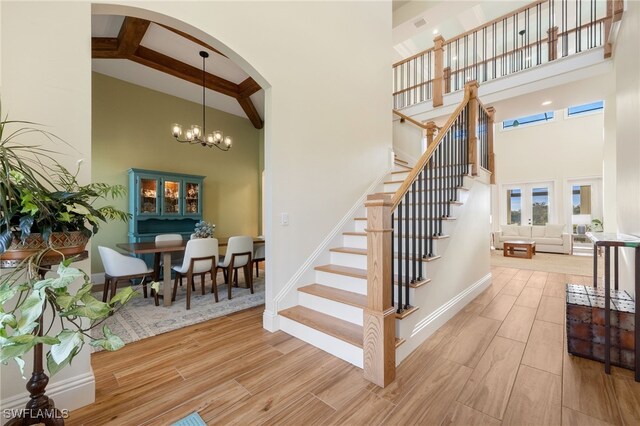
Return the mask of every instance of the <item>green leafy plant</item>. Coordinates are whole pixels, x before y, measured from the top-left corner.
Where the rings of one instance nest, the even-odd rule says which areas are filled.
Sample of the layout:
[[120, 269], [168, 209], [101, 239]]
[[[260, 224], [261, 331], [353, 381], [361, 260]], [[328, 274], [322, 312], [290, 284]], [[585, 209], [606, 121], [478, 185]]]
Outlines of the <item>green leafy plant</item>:
[[215, 224], [212, 224], [205, 221], [199, 221], [195, 226], [194, 234], [195, 238], [208, 238], [212, 237], [216, 226]]
[[[61, 141], [57, 137], [29, 122], [23, 121], [10, 121], [5, 119], [0, 122], [0, 193], [4, 195], [0, 199], [0, 253], [5, 252], [15, 237], [23, 241], [32, 233], [41, 233], [46, 242], [52, 232], [64, 232], [79, 231], [88, 237], [98, 232], [99, 225], [110, 220], [127, 220], [130, 215], [111, 206], [95, 207], [96, 201], [123, 197], [126, 192], [124, 186], [99, 183], [80, 185], [77, 179], [82, 161], [78, 161], [77, 170], [73, 174], [52, 157], [53, 152], [38, 145], [18, 143], [15, 138], [37, 135], [56, 141]], [[14, 131], [6, 131], [10, 126], [17, 127]]]
[[602, 220], [595, 218], [591, 220], [591, 227], [593, 231], [598, 232], [602, 232], [603, 230], [603, 224]]
[[[14, 360], [23, 372], [25, 361], [21, 358], [33, 349], [39, 343], [51, 346], [46, 355], [47, 369], [52, 376], [69, 364], [87, 342], [92, 346], [100, 347], [106, 350], [116, 350], [124, 346], [123, 341], [111, 331], [104, 321], [120, 307], [139, 294], [131, 287], [123, 288], [109, 301], [105, 303], [94, 298], [91, 293], [92, 286], [89, 276], [82, 271], [70, 266], [74, 259], [66, 259], [59, 264], [56, 278], [39, 279], [39, 262], [48, 250], [44, 250], [21, 262], [19, 267], [3, 276], [0, 285], [0, 362], [5, 364], [10, 360]], [[89, 330], [102, 325], [103, 336], [95, 338], [89, 334]], [[47, 309], [51, 310], [48, 328], [44, 330], [44, 314]], [[72, 291], [69, 286], [80, 279], [81, 284], [77, 291]], [[60, 321], [61, 329], [56, 332], [51, 332], [55, 321]]]
[[[108, 350], [117, 350], [125, 344], [103, 322], [138, 293], [130, 287], [121, 290], [108, 302], [99, 301], [91, 295], [92, 285], [86, 272], [70, 267], [75, 258], [66, 258], [51, 247], [33, 254], [19, 262], [14, 268], [0, 275], [0, 362], [5, 363], [12, 359], [23, 369], [24, 365], [23, 356], [39, 345], [50, 345], [46, 358], [49, 372], [52, 376], [69, 364], [81, 350], [85, 343]], [[81, 164], [79, 160], [75, 173], [71, 173], [53, 157], [54, 152], [37, 145], [21, 143], [19, 139], [38, 137], [70, 146], [35, 123], [24, 121], [10, 121], [5, 118], [0, 123], [0, 254], [5, 253], [14, 239], [23, 241], [33, 233], [40, 233], [44, 242], [49, 242], [49, 235], [54, 232], [80, 231], [87, 237], [97, 233], [101, 224], [113, 220], [128, 220], [129, 214], [109, 206], [97, 207], [93, 204], [98, 200], [124, 196], [124, 187], [98, 183], [80, 185], [77, 179]], [[55, 278], [40, 279], [44, 257], [55, 256], [60, 263]], [[102, 337], [93, 338], [88, 331], [102, 325]], [[60, 327], [53, 333], [53, 325], [59, 321]], [[49, 327], [43, 326], [46, 318]]]

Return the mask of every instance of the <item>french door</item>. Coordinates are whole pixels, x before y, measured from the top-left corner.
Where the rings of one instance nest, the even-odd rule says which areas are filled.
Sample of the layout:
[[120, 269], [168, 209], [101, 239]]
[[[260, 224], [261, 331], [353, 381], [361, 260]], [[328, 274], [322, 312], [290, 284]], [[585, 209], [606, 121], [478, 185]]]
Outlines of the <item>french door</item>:
[[502, 197], [503, 201], [502, 216], [502, 224], [525, 225], [545, 225], [550, 222], [553, 222], [553, 213], [551, 207], [553, 196], [553, 182], [542, 182], [540, 183], [531, 183], [507, 185], [503, 185]]

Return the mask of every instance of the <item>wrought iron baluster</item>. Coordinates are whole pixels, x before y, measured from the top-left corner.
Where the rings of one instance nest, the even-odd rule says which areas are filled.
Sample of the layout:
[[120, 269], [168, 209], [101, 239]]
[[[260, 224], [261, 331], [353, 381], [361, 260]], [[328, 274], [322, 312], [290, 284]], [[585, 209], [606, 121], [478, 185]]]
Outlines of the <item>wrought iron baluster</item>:
[[[403, 203], [402, 201], [398, 206], [397, 210], [398, 216], [398, 250], [397, 254], [398, 278], [398, 302], [397, 313], [402, 313], [402, 297], [403, 271], [402, 259], [403, 251], [402, 243], [403, 233], [403, 217], [402, 213]], [[406, 202], [407, 195], [404, 196], [404, 202]]]
[[409, 296], [410, 270], [410, 257], [413, 253], [410, 253], [410, 241], [412, 230], [410, 230], [409, 203], [409, 191], [405, 196], [406, 201], [404, 206], [405, 208], [405, 233], [404, 240], [405, 244], [404, 269], [404, 276], [403, 283], [405, 290], [405, 305], [400, 305], [399, 303], [399, 308], [407, 308], [409, 303], [408, 296]]

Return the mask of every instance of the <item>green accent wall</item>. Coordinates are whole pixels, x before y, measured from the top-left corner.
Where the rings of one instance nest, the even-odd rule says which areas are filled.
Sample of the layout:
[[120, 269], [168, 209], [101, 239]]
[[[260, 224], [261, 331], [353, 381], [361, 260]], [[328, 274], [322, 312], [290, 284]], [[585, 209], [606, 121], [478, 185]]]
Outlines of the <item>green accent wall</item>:
[[[171, 134], [171, 124], [180, 123], [186, 128], [193, 124], [201, 124], [201, 105], [97, 73], [92, 73], [92, 181], [127, 185], [127, 169], [138, 168], [205, 176], [203, 214], [204, 219], [216, 225], [215, 236], [220, 237], [236, 235], [259, 235], [261, 228], [261, 174], [263, 167], [263, 132], [254, 128], [250, 120], [210, 108], [206, 109], [207, 131], [220, 130], [234, 138], [234, 146], [227, 152], [195, 145], [177, 143]], [[115, 248], [116, 243], [127, 242], [127, 225], [123, 223], [108, 223], [92, 238], [92, 273], [104, 272], [97, 248], [102, 245]], [[128, 211], [128, 200], [124, 198], [110, 203], [121, 209]]]

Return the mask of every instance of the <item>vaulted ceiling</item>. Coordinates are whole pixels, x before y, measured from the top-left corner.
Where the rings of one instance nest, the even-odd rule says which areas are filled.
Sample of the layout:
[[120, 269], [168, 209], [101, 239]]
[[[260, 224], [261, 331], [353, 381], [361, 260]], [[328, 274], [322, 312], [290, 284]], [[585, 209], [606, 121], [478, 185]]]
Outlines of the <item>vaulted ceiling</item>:
[[94, 71], [149, 88], [198, 103], [202, 102], [202, 59], [198, 52], [203, 50], [210, 54], [206, 62], [205, 85], [207, 89], [207, 106], [248, 118], [256, 129], [263, 128], [264, 106], [264, 92], [258, 84], [236, 64], [213, 47], [183, 32], [139, 18], [109, 15], [92, 15], [92, 67]]

